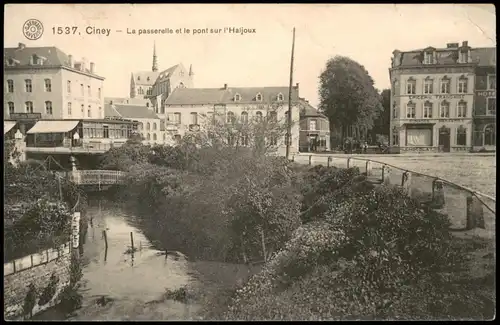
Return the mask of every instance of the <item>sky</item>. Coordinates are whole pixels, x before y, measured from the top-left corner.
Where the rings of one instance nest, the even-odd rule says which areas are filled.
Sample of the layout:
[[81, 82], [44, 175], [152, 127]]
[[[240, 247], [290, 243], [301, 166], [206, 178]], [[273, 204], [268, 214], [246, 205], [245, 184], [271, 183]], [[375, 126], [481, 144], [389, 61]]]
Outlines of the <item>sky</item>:
[[[289, 86], [292, 30], [296, 28], [293, 84], [300, 83], [300, 95], [316, 106], [319, 102], [318, 91], [320, 75], [329, 59], [338, 55], [347, 56], [363, 65], [373, 78], [378, 89], [388, 88], [390, 84], [388, 70], [390, 66], [392, 53], [396, 49], [403, 51], [427, 47], [445, 47], [446, 43], [468, 41], [471, 47], [485, 47], [496, 46], [496, 26], [494, 5], [438, 4], [181, 4], [7, 4], [5, 10], [4, 47], [17, 47], [19, 42], [32, 46], [55, 46], [76, 59], [86, 58], [88, 62], [95, 62], [96, 73], [105, 77], [104, 97], [125, 97], [129, 95], [130, 76], [133, 71], [151, 71], [153, 46], [155, 42], [160, 71], [181, 62], [188, 69], [192, 63], [194, 74], [194, 86], [198, 88], [217, 88], [226, 84], [230, 87]], [[38, 40], [28, 40], [23, 33], [23, 24], [29, 19], [37, 19], [43, 23], [44, 31]], [[138, 34], [140, 29], [172, 29], [172, 34]], [[221, 34], [193, 34], [194, 29], [223, 29]], [[109, 35], [86, 34], [87, 27], [110, 30]], [[76, 27], [75, 34], [57, 34], [58, 27]], [[232, 27], [255, 31], [243, 34], [224, 32]], [[135, 30], [137, 34], [128, 34]]]

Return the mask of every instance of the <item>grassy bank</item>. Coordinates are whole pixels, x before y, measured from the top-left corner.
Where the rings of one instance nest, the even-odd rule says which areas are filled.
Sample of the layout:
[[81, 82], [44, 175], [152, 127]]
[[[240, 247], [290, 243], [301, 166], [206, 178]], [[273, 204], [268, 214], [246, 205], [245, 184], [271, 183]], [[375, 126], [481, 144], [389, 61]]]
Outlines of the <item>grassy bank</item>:
[[[185, 252], [194, 260], [193, 269], [205, 285], [197, 296], [205, 307], [204, 319], [251, 320], [401, 319], [486, 319], [493, 316], [494, 288], [491, 284], [493, 259], [492, 243], [475, 238], [459, 240], [452, 236], [448, 217], [423, 205], [419, 200], [409, 197], [397, 187], [373, 187], [360, 173], [358, 168], [345, 169], [298, 166], [281, 159], [231, 147], [197, 149], [189, 146], [150, 148], [136, 144], [117, 149], [104, 161], [109, 166], [122, 155], [136, 158], [127, 165], [114, 163], [121, 169], [129, 172], [126, 186], [119, 196], [140, 218], [147, 236], [157, 240], [157, 247]], [[239, 266], [222, 268], [218, 262], [241, 264], [266, 260], [262, 270], [253, 270]], [[212, 268], [207, 260], [215, 261]]]

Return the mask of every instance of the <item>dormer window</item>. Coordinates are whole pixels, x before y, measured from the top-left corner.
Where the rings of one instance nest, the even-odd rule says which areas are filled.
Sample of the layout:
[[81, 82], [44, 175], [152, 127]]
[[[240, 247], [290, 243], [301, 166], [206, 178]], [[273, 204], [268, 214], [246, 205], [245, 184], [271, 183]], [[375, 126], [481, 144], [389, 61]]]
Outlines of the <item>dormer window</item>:
[[241, 99], [240, 93], [239, 95], [238, 93], [234, 95], [234, 101], [240, 101]]
[[15, 60], [11, 58], [12, 59], [8, 59], [7, 61], [7, 65], [10, 66], [14, 66], [15, 64]]
[[137, 79], [139, 82], [141, 80], [140, 76], [138, 76]]
[[33, 65], [37, 65], [40, 64], [40, 60], [36, 54], [34, 54], [33, 56], [32, 54], [31, 60], [33, 61], [31, 61]]
[[262, 96], [259, 92], [256, 96], [256, 101], [262, 101]]
[[459, 62], [462, 63], [468, 63], [468, 57], [469, 55], [468, 50], [461, 50], [459, 53]]
[[150, 81], [150, 77], [147, 77], [147, 81]]
[[429, 50], [424, 52], [424, 64], [433, 64], [435, 63], [434, 56], [434, 51]]
[[277, 100], [279, 101], [283, 101], [284, 99], [284, 97], [282, 93], [280, 93], [279, 95], [278, 93]]

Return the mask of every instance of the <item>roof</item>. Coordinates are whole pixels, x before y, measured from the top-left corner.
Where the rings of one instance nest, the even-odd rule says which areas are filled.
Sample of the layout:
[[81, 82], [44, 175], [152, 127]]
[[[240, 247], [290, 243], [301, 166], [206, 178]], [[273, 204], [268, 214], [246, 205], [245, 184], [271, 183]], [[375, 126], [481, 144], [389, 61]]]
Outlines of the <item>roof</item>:
[[174, 71], [181, 65], [179, 64], [177, 64], [165, 70], [160, 72], [158, 76], [157, 81], [161, 81], [169, 78]]
[[[35, 55], [39, 57], [43, 57], [45, 60], [41, 67], [64, 67], [78, 71], [72, 67], [69, 62], [69, 56], [61, 50], [56, 47], [25, 47], [8, 48], [4, 48], [4, 56], [5, 60], [13, 59], [17, 61], [15, 67], [6, 66], [4, 60], [4, 65], [7, 68], [12, 68], [19, 67], [30, 66], [30, 61], [32, 56]], [[97, 77], [102, 78], [94, 73], [91, 73], [89, 69], [85, 69], [85, 73], [93, 75]]]
[[[176, 88], [167, 99], [165, 103], [167, 105], [205, 104], [224, 104], [237, 103], [246, 104], [271, 103], [276, 102], [279, 94], [283, 94], [283, 101], [288, 103], [288, 87], [240, 87], [232, 88]], [[294, 87], [292, 89], [292, 100], [297, 101], [298, 99], [298, 88]], [[257, 94], [262, 94], [262, 101], [256, 101]], [[240, 94], [240, 100], [235, 102], [235, 95]]]
[[301, 117], [319, 117], [327, 119], [327, 117], [316, 109], [316, 108], [309, 104], [309, 102], [304, 99], [300, 98], [299, 100], [300, 114]]
[[5, 134], [11, 130], [16, 124], [18, 122], [12, 121], [4, 121], [4, 134]]
[[134, 105], [116, 104], [118, 105], [113, 105], [115, 110], [118, 114], [124, 118], [135, 119], [159, 119], [159, 117], [151, 110], [145, 106], [139, 105]]
[[[496, 66], [496, 47], [483, 48], [471, 48], [470, 53], [471, 63], [475, 63], [479, 66]], [[396, 67], [403, 66], [417, 66], [421, 65], [419, 58], [425, 49], [419, 49], [403, 52], [396, 51], [395, 55], [397, 58], [399, 54], [400, 64]], [[453, 56], [458, 48], [440, 48], [434, 49], [437, 53], [437, 60], [439, 64], [448, 65], [456, 64]]]
[[155, 82], [159, 76], [159, 72], [155, 71], [139, 71], [141, 72], [136, 72], [132, 73], [132, 77], [134, 80], [136, 84], [152, 86]]
[[80, 121], [78, 120], [65, 120], [59, 121], [45, 120], [41, 120], [36, 123], [32, 128], [28, 130], [27, 134], [42, 133], [59, 133], [68, 132], [72, 130], [77, 126]]
[[128, 98], [114, 97], [104, 97], [104, 103], [107, 104], [112, 102], [116, 104], [117, 103], [123, 103]]
[[120, 113], [118, 113], [114, 107], [109, 103], [105, 103], [104, 106], [104, 111], [105, 117], [121, 117]]

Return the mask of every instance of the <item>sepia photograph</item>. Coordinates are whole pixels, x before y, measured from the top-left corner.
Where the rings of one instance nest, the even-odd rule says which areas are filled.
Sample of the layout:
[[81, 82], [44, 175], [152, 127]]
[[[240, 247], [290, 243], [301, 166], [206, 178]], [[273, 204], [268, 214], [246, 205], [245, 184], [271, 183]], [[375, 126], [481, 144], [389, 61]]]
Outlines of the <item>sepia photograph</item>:
[[496, 317], [496, 11], [492, 4], [31, 4], [4, 4], [4, 320], [15, 321], [487, 321]]

